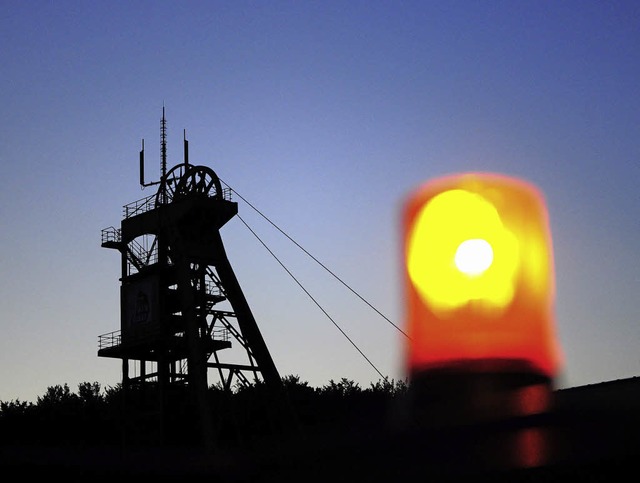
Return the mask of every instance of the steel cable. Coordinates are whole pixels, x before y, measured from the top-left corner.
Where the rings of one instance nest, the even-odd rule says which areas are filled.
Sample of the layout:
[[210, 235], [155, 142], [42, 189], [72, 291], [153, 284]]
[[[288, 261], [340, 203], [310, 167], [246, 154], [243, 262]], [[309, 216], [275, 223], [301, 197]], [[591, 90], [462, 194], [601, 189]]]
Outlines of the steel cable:
[[407, 339], [411, 340], [411, 338], [399, 327], [351, 287], [325, 265], [309, 252], [290, 236], [279, 227], [265, 215], [233, 188], [224, 181], [219, 179], [223, 183], [241, 199], [276, 229], [325, 270], [367, 305], [396, 329], [404, 335]]
[[292, 273], [256, 233], [244, 220], [240, 215], [236, 215], [247, 228], [256, 238], [287, 273], [306, 294], [324, 314], [342, 334], [380, 376], [383, 379], [387, 379], [355, 343], [327, 312], [311, 294]]

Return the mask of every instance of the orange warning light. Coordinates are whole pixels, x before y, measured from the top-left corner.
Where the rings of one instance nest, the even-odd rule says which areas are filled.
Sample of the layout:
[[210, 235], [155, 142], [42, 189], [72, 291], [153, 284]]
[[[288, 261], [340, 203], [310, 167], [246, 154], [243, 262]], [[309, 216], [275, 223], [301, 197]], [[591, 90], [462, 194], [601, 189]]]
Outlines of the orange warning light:
[[553, 378], [559, 368], [559, 350], [556, 338], [553, 311], [555, 288], [552, 247], [547, 213], [543, 197], [536, 188], [524, 181], [500, 175], [472, 173], [442, 178], [426, 184], [412, 195], [405, 206], [404, 221], [404, 262], [407, 297], [407, 327], [410, 340], [407, 353], [408, 370], [410, 374], [432, 369], [521, 371], [534, 373]]

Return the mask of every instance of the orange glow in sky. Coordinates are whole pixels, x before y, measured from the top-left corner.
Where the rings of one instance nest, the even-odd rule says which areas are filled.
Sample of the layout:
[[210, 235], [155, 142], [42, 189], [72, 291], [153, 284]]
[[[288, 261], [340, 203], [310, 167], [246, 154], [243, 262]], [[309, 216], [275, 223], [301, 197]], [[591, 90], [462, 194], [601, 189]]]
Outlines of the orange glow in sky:
[[407, 324], [411, 340], [407, 352], [410, 372], [479, 360], [501, 360], [550, 376], [556, 375], [559, 363], [553, 308], [555, 291], [552, 246], [545, 203], [537, 189], [524, 181], [495, 174], [464, 174], [436, 180], [423, 186], [408, 201], [405, 212], [404, 237], [405, 270], [407, 291]]

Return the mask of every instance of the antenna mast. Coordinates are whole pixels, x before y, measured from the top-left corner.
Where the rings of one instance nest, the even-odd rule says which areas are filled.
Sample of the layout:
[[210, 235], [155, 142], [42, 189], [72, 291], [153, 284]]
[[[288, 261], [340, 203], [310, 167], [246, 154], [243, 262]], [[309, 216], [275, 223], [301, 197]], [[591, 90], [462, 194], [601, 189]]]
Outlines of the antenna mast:
[[142, 148], [139, 154], [139, 164], [140, 180], [140, 184], [142, 188], [146, 187], [147, 185], [144, 180], [144, 139], [142, 139]]
[[165, 176], [167, 171], [167, 131], [165, 113], [165, 108], [163, 105], [163, 114], [161, 122], [161, 173], [163, 180]]
[[[161, 182], [165, 179], [167, 171], [167, 131], [165, 113], [165, 108], [163, 104], [163, 113], [161, 123]], [[161, 198], [163, 205], [166, 201], [166, 187], [165, 183], [161, 183], [161, 190], [162, 188]]]
[[187, 165], [189, 164], [188, 142], [188, 141], [186, 138], [186, 128], [183, 132], [184, 140], [184, 164]]
[[[165, 113], [165, 107], [163, 104], [163, 110], [161, 122], [161, 177], [160, 181], [145, 182], [144, 169], [144, 138], [142, 141], [142, 148], [140, 152], [139, 162], [140, 178], [140, 184], [142, 188], [154, 185], [161, 185], [158, 200], [163, 205], [166, 201], [166, 187], [163, 183], [167, 173], [167, 125]], [[185, 144], [185, 154], [187, 148]]]

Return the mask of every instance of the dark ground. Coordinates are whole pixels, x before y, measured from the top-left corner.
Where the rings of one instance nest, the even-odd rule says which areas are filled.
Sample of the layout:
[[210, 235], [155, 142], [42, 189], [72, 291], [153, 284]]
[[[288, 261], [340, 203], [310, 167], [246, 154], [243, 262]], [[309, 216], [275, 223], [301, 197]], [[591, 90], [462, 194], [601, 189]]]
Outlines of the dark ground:
[[[25, 441], [11, 441], [5, 431], [0, 449], [0, 464], [3, 476], [14, 475], [24, 478], [61, 478], [67, 481], [110, 481], [119, 482], [151, 478], [160, 481], [189, 478], [205, 478], [217, 481], [404, 481], [623, 481], [631, 479], [640, 456], [640, 378], [632, 378], [554, 392], [555, 402], [552, 410], [536, 416], [475, 424], [433, 426], [426, 428], [397, 423], [395, 416], [399, 398], [388, 404], [345, 398], [334, 414], [319, 415], [312, 423], [295, 425], [284, 430], [255, 432], [243, 441], [218, 441], [217, 447], [206, 450], [182, 446], [125, 446], [113, 442], [100, 444], [89, 441], [79, 444], [67, 439], [64, 444], [53, 444], [44, 440], [36, 444]], [[546, 456], [536, 467], [523, 467], [517, 463], [522, 435], [533, 429], [542, 439]], [[314, 408], [299, 403], [295, 408], [313, 412]], [[334, 416], [341, 411], [349, 416], [343, 418]], [[330, 405], [325, 398], [322, 408]]]

